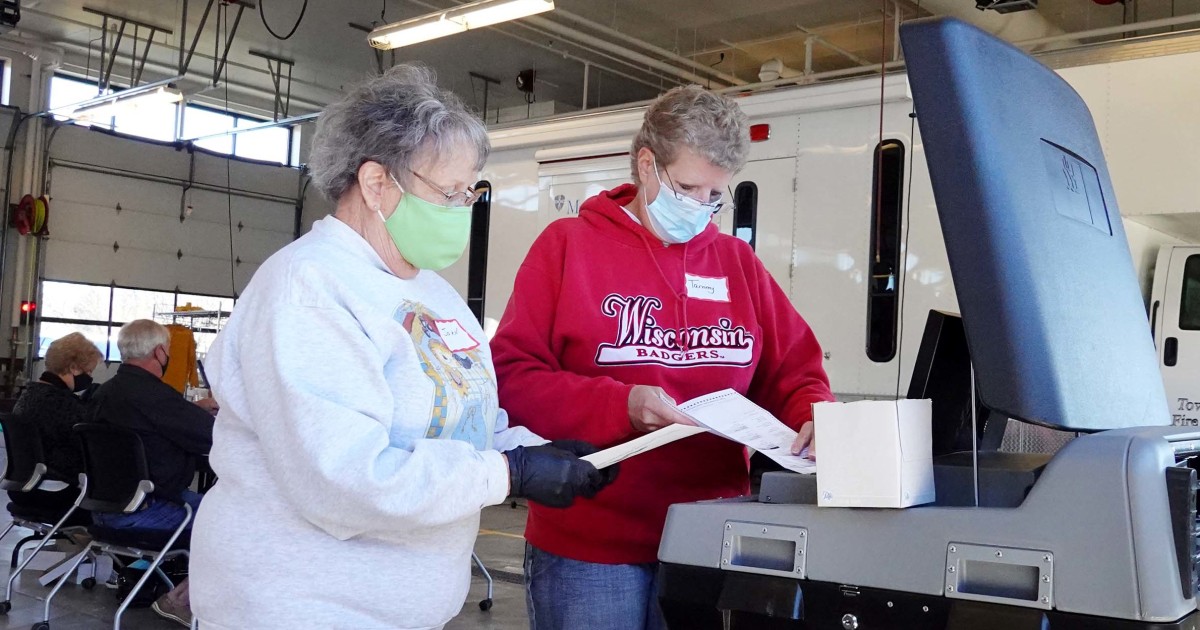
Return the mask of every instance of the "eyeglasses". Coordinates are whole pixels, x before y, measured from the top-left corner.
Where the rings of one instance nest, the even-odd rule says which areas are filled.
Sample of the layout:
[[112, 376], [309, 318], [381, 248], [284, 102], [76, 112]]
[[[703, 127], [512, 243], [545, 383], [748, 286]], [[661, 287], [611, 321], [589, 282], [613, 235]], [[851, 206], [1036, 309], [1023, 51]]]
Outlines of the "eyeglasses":
[[483, 195], [490, 190], [486, 187], [481, 187], [477, 189], [469, 187], [464, 191], [456, 192], [448, 192], [440, 186], [436, 184], [424, 176], [410, 169], [406, 169], [410, 173], [431, 188], [444, 196], [449, 206], [454, 207], [470, 206], [480, 199]]
[[[726, 201], [723, 194], [718, 192], [710, 195], [709, 202], [700, 202], [700, 205], [711, 213], [716, 214], [733, 205]], [[677, 200], [683, 201], [685, 195], [681, 194], [664, 166], [662, 170], [670, 184], [669, 189]], [[732, 198], [732, 191], [730, 191], [730, 198]], [[662, 183], [660, 178], [660, 184]]]

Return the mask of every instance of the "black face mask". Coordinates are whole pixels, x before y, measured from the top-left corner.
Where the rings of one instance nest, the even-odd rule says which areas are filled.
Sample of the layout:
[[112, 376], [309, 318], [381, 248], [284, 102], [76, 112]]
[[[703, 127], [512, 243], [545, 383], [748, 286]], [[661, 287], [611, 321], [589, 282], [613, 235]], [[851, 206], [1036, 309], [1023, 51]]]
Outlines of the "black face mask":
[[165, 375], [166, 372], [169, 364], [170, 364], [170, 356], [168, 355], [166, 361], [161, 361], [160, 364], [162, 368], [162, 373]]
[[87, 374], [74, 375], [74, 385], [73, 392], [80, 393], [88, 390], [93, 383], [93, 379], [91, 375]]

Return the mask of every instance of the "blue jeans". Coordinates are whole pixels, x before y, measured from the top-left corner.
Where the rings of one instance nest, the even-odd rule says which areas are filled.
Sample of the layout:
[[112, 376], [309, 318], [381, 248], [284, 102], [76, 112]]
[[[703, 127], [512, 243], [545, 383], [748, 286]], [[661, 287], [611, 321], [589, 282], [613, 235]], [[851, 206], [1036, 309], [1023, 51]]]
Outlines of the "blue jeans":
[[531, 630], [665, 630], [666, 626], [657, 601], [657, 563], [610, 565], [573, 560], [541, 550], [527, 543], [524, 566], [528, 613]]
[[[94, 523], [106, 527], [172, 531], [178, 527], [186, 515], [183, 505], [155, 497], [148, 499], [149, 505], [144, 509], [131, 513], [104, 513], [96, 512], [92, 515]], [[193, 508], [193, 518], [200, 505], [203, 495], [185, 489], [182, 494], [183, 500]], [[187, 529], [191, 528], [190, 522]]]

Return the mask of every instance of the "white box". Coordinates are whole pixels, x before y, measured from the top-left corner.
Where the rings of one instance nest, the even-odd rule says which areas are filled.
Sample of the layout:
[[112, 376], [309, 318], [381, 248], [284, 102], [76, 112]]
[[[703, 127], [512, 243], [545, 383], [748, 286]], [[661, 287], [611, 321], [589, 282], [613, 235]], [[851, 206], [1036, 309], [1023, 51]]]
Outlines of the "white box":
[[80, 584], [87, 579], [94, 579], [97, 584], [103, 584], [109, 580], [114, 570], [112, 557], [104, 555], [99, 555], [94, 562], [85, 562], [81, 564], [72, 579], [73, 583]]
[[[67, 551], [57, 549], [53, 543], [50, 543], [39, 552], [25, 568], [26, 571], [44, 571], [53, 567], [64, 561], [68, 556]], [[22, 561], [31, 555], [36, 547], [37, 542], [32, 542], [25, 547], [22, 551], [21, 556]]]
[[[113, 571], [113, 562], [111, 557], [101, 554], [95, 561], [85, 560], [79, 566], [70, 581], [75, 584], [80, 584], [87, 579], [95, 579], [97, 583], [103, 583], [109, 580]], [[58, 581], [70, 565], [74, 563], [77, 556], [87, 552], [81, 549], [77, 554], [66, 559], [61, 563], [46, 571], [39, 579], [39, 583], [44, 587]]]
[[818, 468], [817, 481], [818, 505], [834, 507], [871, 507], [900, 508], [933, 502], [935, 497], [932, 457], [931, 400], [902, 400], [890, 401], [862, 401], [847, 403], [818, 403], [813, 405]]

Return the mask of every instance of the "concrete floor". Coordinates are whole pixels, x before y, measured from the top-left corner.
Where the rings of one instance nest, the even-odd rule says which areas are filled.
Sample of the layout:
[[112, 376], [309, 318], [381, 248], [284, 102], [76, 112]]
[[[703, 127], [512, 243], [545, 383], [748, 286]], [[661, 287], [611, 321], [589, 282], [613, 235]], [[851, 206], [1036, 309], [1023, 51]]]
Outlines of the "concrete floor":
[[[476, 551], [495, 580], [493, 607], [487, 612], [481, 611], [478, 604], [486, 595], [486, 582], [477, 574], [473, 580], [471, 592], [460, 614], [445, 627], [449, 630], [523, 630], [528, 627], [521, 573], [524, 544], [523, 534], [527, 510], [522, 501], [515, 510], [507, 504], [484, 509]], [[66, 585], [54, 600], [51, 612], [51, 630], [99, 630], [112, 627], [112, 617], [118, 606], [114, 591], [99, 585], [89, 592], [78, 586]], [[50, 589], [39, 586], [36, 578], [37, 572], [22, 573], [16, 584], [10, 613], [0, 617], [0, 629], [28, 629], [42, 618], [43, 599]], [[166, 630], [183, 626], [157, 616], [147, 608], [128, 610], [122, 620], [122, 627], [134, 630]], [[0, 558], [9, 558], [14, 544], [28, 533], [15, 529], [0, 542]], [[9, 573], [8, 560], [0, 560], [3, 567], [0, 572], [6, 583]], [[0, 521], [0, 530], [8, 524]]]

